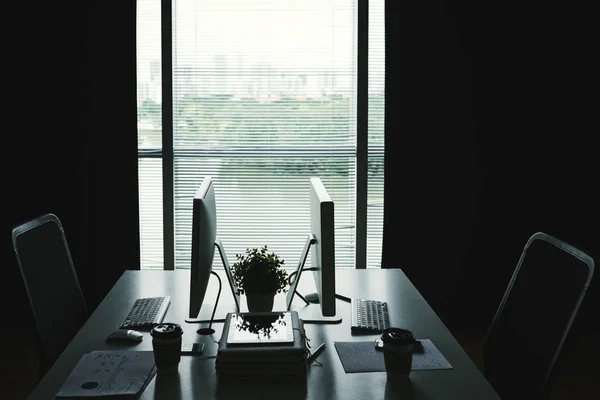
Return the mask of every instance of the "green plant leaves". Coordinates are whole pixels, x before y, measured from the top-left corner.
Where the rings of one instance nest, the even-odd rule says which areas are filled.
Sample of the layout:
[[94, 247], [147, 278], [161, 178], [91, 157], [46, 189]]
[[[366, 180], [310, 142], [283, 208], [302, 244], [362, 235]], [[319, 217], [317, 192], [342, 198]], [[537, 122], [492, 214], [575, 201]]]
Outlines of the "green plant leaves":
[[267, 245], [260, 248], [247, 248], [244, 254], [236, 254], [237, 261], [231, 266], [233, 279], [236, 285], [238, 294], [267, 293], [278, 293], [285, 292], [288, 284], [288, 276], [287, 271], [283, 269], [284, 261], [277, 255], [273, 252], [269, 252]]

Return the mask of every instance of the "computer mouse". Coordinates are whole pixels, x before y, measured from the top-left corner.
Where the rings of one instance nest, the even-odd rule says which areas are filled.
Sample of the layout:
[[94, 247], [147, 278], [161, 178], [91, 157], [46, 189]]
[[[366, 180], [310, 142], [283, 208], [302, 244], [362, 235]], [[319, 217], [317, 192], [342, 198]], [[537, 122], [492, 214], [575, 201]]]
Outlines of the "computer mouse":
[[130, 330], [123, 329], [119, 329], [111, 333], [110, 333], [106, 339], [106, 341], [110, 341], [133, 342], [141, 342], [143, 339], [143, 335], [141, 332], [129, 329]]

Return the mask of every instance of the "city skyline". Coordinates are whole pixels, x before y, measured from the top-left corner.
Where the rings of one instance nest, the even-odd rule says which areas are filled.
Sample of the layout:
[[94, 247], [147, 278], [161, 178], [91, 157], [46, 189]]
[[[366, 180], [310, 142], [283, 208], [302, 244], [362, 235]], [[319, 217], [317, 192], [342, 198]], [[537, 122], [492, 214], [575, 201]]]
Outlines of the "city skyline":
[[[230, 0], [181, 0], [173, 2], [173, 80], [175, 97], [190, 94], [204, 95], [219, 94], [241, 97], [267, 98], [272, 97], [307, 97], [328, 96], [334, 94], [349, 98], [356, 90], [356, 0], [291, 0], [275, 3], [265, 0], [248, 1]], [[160, 0], [139, 0], [138, 34], [138, 81], [141, 85], [139, 97], [161, 103], [160, 48]], [[370, 22], [369, 73], [369, 93], [375, 93], [384, 91], [383, 0], [379, 0], [370, 5]]]

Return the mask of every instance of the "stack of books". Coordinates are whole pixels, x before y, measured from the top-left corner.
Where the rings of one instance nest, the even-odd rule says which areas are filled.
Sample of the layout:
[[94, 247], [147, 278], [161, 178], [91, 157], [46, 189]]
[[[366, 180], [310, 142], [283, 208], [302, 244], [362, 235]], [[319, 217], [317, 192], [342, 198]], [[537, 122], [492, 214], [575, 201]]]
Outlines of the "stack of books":
[[296, 311], [284, 312], [240, 313], [229, 313], [226, 318], [215, 364], [217, 373], [219, 377], [256, 379], [306, 378], [308, 369], [307, 358], [309, 354], [303, 324]]

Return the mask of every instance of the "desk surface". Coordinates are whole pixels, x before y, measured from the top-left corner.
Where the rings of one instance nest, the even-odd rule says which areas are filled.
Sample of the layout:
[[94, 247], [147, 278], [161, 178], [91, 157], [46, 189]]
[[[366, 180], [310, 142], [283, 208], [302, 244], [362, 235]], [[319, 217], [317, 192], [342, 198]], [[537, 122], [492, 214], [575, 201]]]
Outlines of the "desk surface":
[[[255, 398], [318, 399], [454, 399], [501, 400], [479, 370], [431, 308], [400, 269], [341, 269], [336, 271], [336, 293], [350, 297], [372, 298], [388, 301], [391, 325], [410, 328], [418, 338], [430, 339], [453, 366], [451, 370], [412, 371], [408, 381], [400, 382], [387, 379], [386, 372], [345, 373], [334, 346], [334, 341], [361, 341], [374, 339], [379, 335], [355, 336], [350, 333], [350, 304], [337, 299], [343, 322], [336, 324], [305, 324], [306, 332], [313, 349], [324, 342], [327, 349], [317, 358], [323, 366], [311, 365], [306, 385], [298, 386], [255, 382], [246, 386], [218, 383], [214, 358], [200, 359], [196, 356], [182, 356], [178, 375], [167, 377], [157, 375], [142, 394], [141, 399], [251, 399]], [[172, 300], [164, 321], [181, 323], [184, 332], [183, 342], [191, 343], [197, 341], [205, 343], [204, 356], [216, 355], [217, 347], [216, 341], [220, 339], [223, 323], [214, 323], [215, 334], [208, 336], [197, 335], [196, 330], [209, 324], [186, 323], [189, 287], [189, 270], [163, 271], [146, 270], [125, 272], [29, 397], [33, 400], [52, 399], [82, 355], [93, 350], [117, 349], [152, 350], [151, 335], [145, 331], [142, 343], [127, 346], [105, 343], [106, 336], [118, 327], [137, 298], [169, 294]], [[223, 287], [216, 317], [230, 309], [233, 303], [232, 295], [223, 274]], [[315, 291], [312, 273], [304, 273], [299, 284], [299, 292], [305, 294]], [[212, 276], [205, 302], [214, 301], [217, 291], [216, 279]], [[283, 309], [285, 297], [278, 294], [274, 309]], [[295, 304], [303, 305], [302, 301], [297, 297]], [[209, 310], [203, 308], [202, 314], [209, 314]]]

